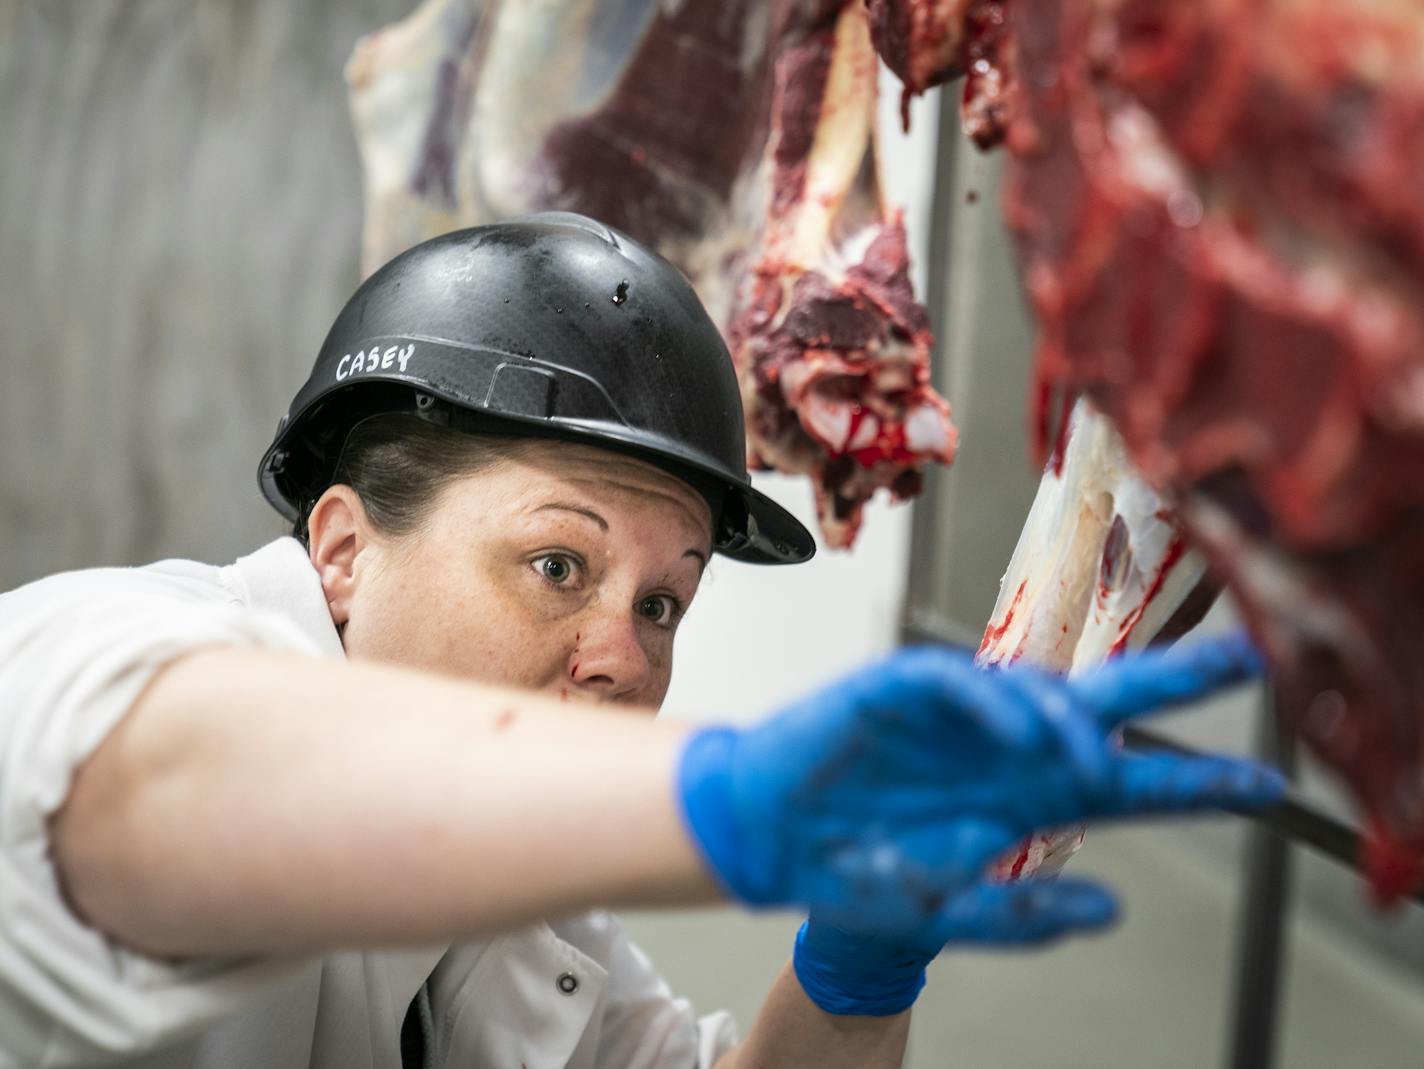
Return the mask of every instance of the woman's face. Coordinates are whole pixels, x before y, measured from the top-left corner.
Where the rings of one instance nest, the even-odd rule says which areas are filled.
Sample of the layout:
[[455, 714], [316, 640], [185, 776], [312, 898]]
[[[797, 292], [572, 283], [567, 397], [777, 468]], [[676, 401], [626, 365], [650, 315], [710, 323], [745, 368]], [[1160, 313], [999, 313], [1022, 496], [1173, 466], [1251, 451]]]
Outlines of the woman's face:
[[367, 529], [351, 564], [349, 596], [334, 617], [345, 616], [344, 642], [349, 656], [371, 658], [569, 697], [659, 707], [669, 686], [675, 631], [696, 592], [710, 553], [711, 519], [707, 503], [682, 482], [645, 463], [602, 450], [566, 443], [533, 441], [508, 460], [452, 484], [439, 496], [424, 527], [394, 540], [371, 532], [361, 512], [353, 522]]

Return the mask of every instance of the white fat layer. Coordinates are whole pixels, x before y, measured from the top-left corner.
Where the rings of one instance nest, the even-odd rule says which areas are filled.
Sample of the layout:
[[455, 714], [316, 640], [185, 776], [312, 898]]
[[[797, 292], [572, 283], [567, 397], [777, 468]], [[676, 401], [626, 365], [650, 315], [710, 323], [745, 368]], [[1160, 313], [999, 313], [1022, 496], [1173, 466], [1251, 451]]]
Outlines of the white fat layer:
[[845, 401], [828, 401], [819, 397], [814, 389], [803, 392], [798, 410], [803, 427], [829, 449], [835, 452], [843, 452], [850, 434], [851, 420], [850, 406]]
[[874, 444], [880, 432], [880, 420], [872, 414], [865, 413], [853, 436], [846, 443], [845, 448], [847, 452], [870, 447]]
[[[1205, 565], [1191, 552], [1169, 569], [1150, 604], [1146, 599], [1167, 564], [1175, 536], [1163, 499], [1136, 473], [1112, 424], [1081, 400], [1074, 410], [1061, 475], [1046, 471], [1001, 587], [989, 628], [991, 639], [980, 658], [989, 664], [1017, 657], [1056, 671], [1080, 670], [1100, 662], [1128, 631], [1147, 636], [1176, 610], [1202, 574]], [[1122, 561], [1106, 590], [1099, 590], [1104, 552], [1115, 517], [1121, 515], [1128, 533]]]
[[905, 420], [906, 445], [912, 451], [919, 454], [934, 455], [942, 454], [948, 447], [947, 431], [941, 412], [933, 406], [923, 405], [913, 410]]

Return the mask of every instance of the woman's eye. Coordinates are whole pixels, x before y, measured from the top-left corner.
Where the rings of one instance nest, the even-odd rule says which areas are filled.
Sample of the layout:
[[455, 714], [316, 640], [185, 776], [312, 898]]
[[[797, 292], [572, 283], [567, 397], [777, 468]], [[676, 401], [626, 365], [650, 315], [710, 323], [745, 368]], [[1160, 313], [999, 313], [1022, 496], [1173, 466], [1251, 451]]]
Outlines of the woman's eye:
[[560, 554], [547, 554], [532, 560], [532, 565], [539, 574], [547, 581], [555, 585], [567, 585], [574, 576], [577, 565], [570, 557]]
[[669, 595], [654, 595], [642, 599], [638, 604], [637, 609], [638, 613], [655, 624], [668, 625], [674, 621], [679, 607], [677, 600]]

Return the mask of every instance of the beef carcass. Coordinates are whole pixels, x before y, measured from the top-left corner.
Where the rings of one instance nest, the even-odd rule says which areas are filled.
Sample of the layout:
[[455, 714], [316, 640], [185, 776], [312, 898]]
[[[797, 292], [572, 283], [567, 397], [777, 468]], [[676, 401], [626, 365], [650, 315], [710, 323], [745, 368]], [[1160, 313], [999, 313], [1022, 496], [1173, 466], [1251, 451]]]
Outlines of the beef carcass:
[[434, 233], [549, 207], [586, 212], [654, 246], [687, 273], [729, 340], [742, 385], [752, 465], [811, 475], [824, 539], [834, 547], [852, 544], [865, 502], [881, 487], [902, 499], [917, 493], [925, 465], [951, 462], [957, 441], [947, 405], [930, 387], [927, 318], [911, 292], [904, 226], [880, 196], [874, 145], [877, 62], [860, 0], [727, 0], [717, 3], [650, 0], [428, 0], [412, 16], [361, 41], [347, 66], [353, 113], [367, 176], [366, 270]]
[[[899, 67], [957, 72], [983, 60], [1005, 92], [984, 141], [1005, 140], [1012, 156], [1005, 209], [1020, 246], [1025, 286], [1041, 324], [1040, 393], [1083, 391], [1120, 431], [1137, 466], [1176, 502], [1187, 532], [1227, 580], [1272, 663], [1283, 709], [1302, 736], [1350, 784], [1369, 817], [1371, 881], [1385, 899], [1418, 885], [1424, 870], [1424, 589], [1424, 182], [1424, 5], [1405, 0], [1014, 0], [996, 5], [983, 1], [960, 13], [958, 55]], [[994, 39], [976, 46], [968, 11], [998, 6], [1008, 17], [993, 24]], [[904, 21], [906, 9], [945, 6], [910, 0], [881, 13]], [[974, 114], [977, 88], [966, 86], [966, 114]]]

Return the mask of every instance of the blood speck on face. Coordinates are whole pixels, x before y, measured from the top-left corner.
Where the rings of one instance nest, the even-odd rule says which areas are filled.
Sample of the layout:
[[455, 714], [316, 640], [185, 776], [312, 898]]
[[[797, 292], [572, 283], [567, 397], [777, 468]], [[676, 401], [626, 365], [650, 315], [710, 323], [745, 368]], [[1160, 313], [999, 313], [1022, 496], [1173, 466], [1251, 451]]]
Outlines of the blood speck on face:
[[512, 708], [505, 708], [498, 715], [493, 725], [493, 730], [498, 733], [504, 731], [513, 724], [517, 717], [516, 711]]

